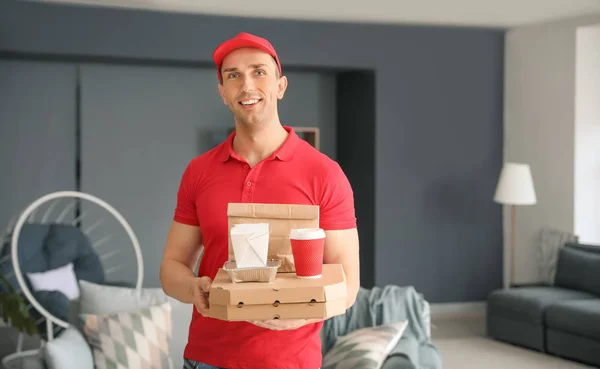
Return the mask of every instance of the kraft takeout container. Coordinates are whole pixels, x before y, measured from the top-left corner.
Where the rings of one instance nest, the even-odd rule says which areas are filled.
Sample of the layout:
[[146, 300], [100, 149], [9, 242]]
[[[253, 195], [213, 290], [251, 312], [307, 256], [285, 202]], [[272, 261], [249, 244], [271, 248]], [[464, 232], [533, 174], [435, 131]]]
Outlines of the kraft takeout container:
[[277, 273], [275, 279], [268, 283], [253, 282], [247, 283], [236, 283], [232, 282], [227, 272], [221, 267], [213, 281], [209, 294], [209, 316], [213, 318], [230, 321], [282, 319], [326, 319], [333, 316], [344, 314], [346, 310], [346, 281], [344, 272], [341, 264], [324, 264], [321, 278], [313, 279], [305, 279], [297, 278], [295, 273]]
[[[281, 265], [278, 270], [279, 273], [295, 272], [295, 268], [294, 263], [289, 236], [291, 229], [298, 228], [319, 228], [319, 206], [315, 205], [280, 204], [246, 203], [229, 203], [227, 212], [228, 218], [228, 234], [230, 234], [232, 227], [237, 224], [260, 223], [268, 223], [270, 228], [268, 247], [267, 259], [277, 259], [281, 260]], [[228, 260], [235, 261], [235, 257], [231, 237], [229, 237], [229, 242]]]

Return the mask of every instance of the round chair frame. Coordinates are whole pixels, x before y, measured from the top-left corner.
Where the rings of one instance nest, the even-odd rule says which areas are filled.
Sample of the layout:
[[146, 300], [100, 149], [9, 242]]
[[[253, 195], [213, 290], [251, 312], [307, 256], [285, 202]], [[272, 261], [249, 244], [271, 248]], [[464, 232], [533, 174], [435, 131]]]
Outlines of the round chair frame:
[[[144, 271], [143, 266], [143, 260], [140, 246], [137, 238], [129, 223], [125, 219], [115, 208], [105, 201], [97, 197], [86, 193], [75, 191], [60, 191], [47, 194], [39, 198], [30, 204], [20, 215], [17, 220], [12, 233], [11, 242], [11, 258], [15, 276], [19, 286], [30, 304], [36, 310], [46, 319], [47, 341], [53, 340], [54, 336], [53, 324], [66, 329], [71, 325], [69, 323], [53, 315], [37, 301], [30, 290], [23, 275], [19, 262], [18, 247], [20, 234], [23, 227], [31, 215], [42, 205], [47, 202], [63, 198], [74, 198], [88, 201], [97, 205], [109, 212], [120, 224], [126, 232], [131, 242], [134, 249], [137, 265], [137, 272], [136, 281], [134, 289], [139, 292], [142, 287]], [[33, 350], [21, 351], [22, 339], [22, 332], [20, 334], [16, 352], [3, 358], [2, 362], [6, 363], [11, 360], [21, 358], [38, 352], [38, 350]], [[55, 204], [51, 204], [42, 220], [42, 224], [48, 217], [49, 213]]]

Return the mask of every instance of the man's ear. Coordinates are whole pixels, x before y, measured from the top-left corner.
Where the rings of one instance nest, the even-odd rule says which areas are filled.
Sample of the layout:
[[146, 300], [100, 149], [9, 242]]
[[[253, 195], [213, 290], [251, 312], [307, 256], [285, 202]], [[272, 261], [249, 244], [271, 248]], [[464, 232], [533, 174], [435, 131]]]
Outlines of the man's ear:
[[283, 99], [284, 95], [288, 85], [287, 77], [283, 76], [279, 78], [278, 85], [278, 90], [277, 97], [279, 100]]
[[218, 91], [222, 99], [224, 104], [227, 105], [228, 105], [227, 99], [225, 98], [224, 93], [224, 89], [223, 85], [219, 83], [217, 87], [218, 87]]

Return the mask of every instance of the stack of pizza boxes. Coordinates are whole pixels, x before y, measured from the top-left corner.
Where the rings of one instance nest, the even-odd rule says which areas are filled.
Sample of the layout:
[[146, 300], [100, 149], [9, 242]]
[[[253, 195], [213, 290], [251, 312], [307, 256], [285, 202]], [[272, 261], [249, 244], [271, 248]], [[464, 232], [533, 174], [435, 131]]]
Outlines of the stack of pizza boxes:
[[214, 318], [231, 321], [282, 319], [326, 319], [333, 316], [344, 314], [346, 310], [346, 282], [342, 264], [324, 264], [321, 278], [303, 279], [296, 277], [289, 235], [292, 228], [319, 228], [319, 207], [311, 205], [241, 203], [229, 203], [228, 208], [229, 259], [218, 272], [212, 284], [209, 296], [209, 315]]

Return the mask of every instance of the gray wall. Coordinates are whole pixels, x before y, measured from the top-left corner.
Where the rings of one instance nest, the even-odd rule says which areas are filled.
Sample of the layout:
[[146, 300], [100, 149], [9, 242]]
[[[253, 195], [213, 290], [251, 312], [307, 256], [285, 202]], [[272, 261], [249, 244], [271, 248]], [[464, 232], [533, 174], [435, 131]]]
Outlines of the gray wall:
[[[194, 67], [211, 66], [211, 52], [220, 42], [242, 30], [268, 37], [278, 50], [286, 73], [291, 68], [342, 71], [371, 70], [376, 78], [374, 93], [356, 91], [365, 99], [374, 99], [373, 141], [362, 146], [371, 161], [375, 195], [368, 196], [369, 187], [354, 187], [361, 199], [372, 199], [373, 219], [359, 215], [359, 222], [372, 231], [373, 238], [361, 238], [361, 251], [372, 254], [372, 265], [364, 265], [364, 272], [374, 276], [375, 284], [413, 285], [432, 302], [484, 300], [490, 290], [502, 286], [502, 229], [501, 208], [491, 201], [502, 160], [502, 95], [504, 30], [446, 27], [394, 26], [266, 20], [56, 5], [11, 1], [0, 3], [0, 50], [3, 54], [72, 60], [123, 60], [135, 64], [159, 63]], [[353, 166], [353, 162], [344, 162], [345, 167]], [[347, 102], [337, 101], [338, 108]]]
[[54, 191], [75, 189], [75, 115], [75, 65], [66, 63], [11, 61], [0, 60], [0, 237], [4, 236], [5, 229], [16, 221], [21, 212], [33, 201], [41, 196]]

